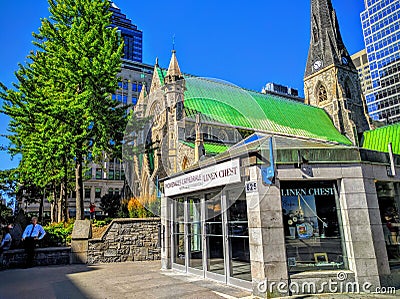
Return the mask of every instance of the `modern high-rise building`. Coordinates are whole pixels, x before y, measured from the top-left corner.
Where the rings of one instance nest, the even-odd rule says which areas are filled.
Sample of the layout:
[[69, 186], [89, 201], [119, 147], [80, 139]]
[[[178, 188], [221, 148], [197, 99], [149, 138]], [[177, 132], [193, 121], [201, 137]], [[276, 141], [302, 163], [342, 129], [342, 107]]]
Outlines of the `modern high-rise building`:
[[142, 63], [142, 37], [143, 39], [142, 31], [138, 30], [136, 25], [132, 24], [131, 20], [127, 18], [115, 4], [116, 3], [111, 2], [110, 12], [112, 12], [111, 21], [111, 27], [117, 27], [120, 32], [122, 37], [124, 41], [124, 54], [123, 59]]
[[366, 100], [369, 114], [373, 120], [382, 121], [389, 123], [393, 123], [400, 122], [400, 0], [365, 0], [365, 10], [361, 14], [361, 18], [365, 44], [369, 62], [372, 84], [372, 91], [366, 94]]
[[123, 59], [120, 72], [118, 75], [119, 82], [118, 83], [118, 88], [115, 94], [112, 95], [113, 99], [114, 99], [120, 102], [124, 105], [128, 105], [130, 104], [135, 105], [139, 97], [142, 87], [146, 86], [147, 92], [149, 92], [153, 71], [154, 66], [149, 65], [132, 61], [124, 60]]
[[358, 72], [362, 90], [364, 95], [372, 91], [372, 84], [368, 61], [367, 54], [365, 49], [362, 50], [352, 55], [351, 58]]
[[138, 30], [136, 25], [122, 13], [120, 8], [113, 2], [111, 1], [110, 11], [112, 12], [111, 21], [113, 27], [117, 27], [120, 32], [124, 42], [124, 55], [122, 59], [121, 71], [118, 75], [119, 80], [118, 84], [119, 86], [116, 92], [113, 96], [114, 99], [120, 102], [124, 105], [131, 104], [135, 105], [143, 85], [150, 87], [153, 69], [153, 66], [142, 63], [142, 46], [143, 36], [142, 31]]

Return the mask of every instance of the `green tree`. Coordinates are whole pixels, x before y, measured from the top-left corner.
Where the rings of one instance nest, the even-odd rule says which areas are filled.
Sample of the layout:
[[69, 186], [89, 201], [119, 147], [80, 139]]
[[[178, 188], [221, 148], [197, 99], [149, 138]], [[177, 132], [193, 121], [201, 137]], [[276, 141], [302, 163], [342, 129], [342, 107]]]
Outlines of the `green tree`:
[[[74, 164], [76, 199], [76, 219], [84, 219], [83, 196], [83, 183], [82, 170], [84, 163], [101, 159], [119, 150], [125, 125], [125, 109], [110, 97], [117, 87], [117, 75], [120, 69], [123, 44], [115, 28], [110, 28], [109, 0], [49, 0], [50, 19], [42, 19], [38, 34], [34, 34], [34, 44], [39, 50], [29, 55], [30, 63], [25, 67], [21, 65], [17, 77], [20, 83], [16, 86], [16, 91], [6, 90], [1, 96], [7, 100], [4, 111], [14, 119], [10, 124], [12, 134], [10, 138], [16, 149], [22, 153], [22, 169], [29, 169], [29, 174], [33, 176], [39, 185], [63, 181], [66, 189], [70, 162]], [[42, 180], [35, 176], [37, 168], [41, 168]]]
[[[15, 172], [20, 188], [32, 190], [38, 188], [42, 190], [42, 195], [40, 201], [42, 208], [46, 193], [47, 192], [43, 192], [50, 184], [55, 191], [58, 185], [64, 186], [64, 183], [72, 173], [68, 169], [67, 161], [72, 160], [72, 156], [68, 152], [68, 140], [66, 140], [64, 135], [58, 133], [66, 126], [59, 119], [55, 119], [46, 111], [42, 108], [42, 102], [48, 100], [48, 97], [41, 87], [40, 76], [42, 75], [34, 70], [36, 69], [35, 60], [42, 54], [35, 54], [31, 53], [28, 57], [30, 60], [26, 67], [19, 65], [19, 69], [16, 74], [19, 84], [14, 84], [15, 90], [7, 90], [3, 87], [5, 91], [0, 94], [6, 101], [3, 107], [5, 113], [12, 117], [8, 128], [11, 133], [8, 137], [12, 143], [8, 148], [10, 155], [22, 154], [21, 162]], [[63, 196], [65, 206], [67, 192]], [[39, 218], [43, 209], [39, 208]], [[64, 211], [64, 221], [67, 215]], [[53, 190], [53, 198], [55, 193]]]
[[9, 169], [5, 170], [0, 170], [0, 200], [9, 198], [13, 198], [16, 196], [17, 190], [17, 178], [15, 173], [15, 169]]
[[121, 196], [118, 194], [107, 194], [102, 197], [101, 196], [101, 201], [100, 206], [103, 211], [108, 214], [108, 217], [116, 217], [121, 208]]

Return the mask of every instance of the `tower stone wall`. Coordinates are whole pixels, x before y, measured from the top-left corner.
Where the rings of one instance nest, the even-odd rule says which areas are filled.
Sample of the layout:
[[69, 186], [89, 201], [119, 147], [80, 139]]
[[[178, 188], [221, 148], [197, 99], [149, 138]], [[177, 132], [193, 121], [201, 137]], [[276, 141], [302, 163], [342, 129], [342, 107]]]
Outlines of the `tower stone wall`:
[[305, 102], [310, 105], [322, 108], [328, 113], [337, 129], [351, 140], [356, 146], [363, 132], [370, 128], [357, 71], [350, 57], [342, 39], [335, 11], [332, 6], [331, 0], [311, 0], [311, 35], [309, 53], [305, 73], [304, 84]]

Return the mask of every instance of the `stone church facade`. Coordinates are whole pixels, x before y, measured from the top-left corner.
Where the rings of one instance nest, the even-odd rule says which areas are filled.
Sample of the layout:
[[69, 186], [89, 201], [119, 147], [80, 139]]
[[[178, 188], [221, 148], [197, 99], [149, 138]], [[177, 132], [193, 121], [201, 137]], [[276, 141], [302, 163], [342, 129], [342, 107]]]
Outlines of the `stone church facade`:
[[133, 154], [133, 194], [138, 197], [159, 200], [161, 220], [160, 235], [162, 268], [176, 270], [252, 290], [253, 294], [262, 297], [296, 295], [307, 291], [292, 291], [292, 283], [299, 285], [313, 285], [322, 292], [334, 292], [327, 288], [329, 282], [344, 283], [350, 287], [369, 285], [369, 288], [400, 285], [400, 266], [399, 244], [400, 232], [388, 231], [388, 218], [400, 220], [400, 155], [359, 148], [359, 139], [369, 127], [356, 71], [341, 38], [336, 16], [330, 0], [312, 0], [312, 37], [304, 80], [306, 103], [300, 103], [282, 95], [260, 93], [243, 89], [224, 82], [191, 76], [181, 72], [174, 50], [168, 68], [163, 70], [156, 62], [149, 94], [143, 91], [135, 108], [137, 120], [144, 120], [143, 130], [135, 135], [135, 144], [142, 147]]
[[322, 1], [312, 0], [311, 17], [311, 36], [310, 45], [304, 79], [305, 103], [325, 109], [332, 119], [337, 129], [351, 139], [355, 145], [358, 143], [363, 131], [369, 130], [369, 118], [367, 114], [357, 70], [343, 42], [340, 31], [336, 13], [330, 0], [326, 0]]
[[[155, 65], [149, 94], [143, 89], [135, 109], [135, 114], [139, 117], [152, 119], [152, 123], [145, 128], [145, 134], [139, 142], [147, 148], [147, 153], [136, 168], [134, 194], [155, 194], [157, 187], [152, 185], [156, 180], [184, 170], [206, 156], [213, 156], [227, 149], [252, 133], [259, 131], [266, 133], [271, 132], [271, 127], [259, 127], [253, 125], [245, 125], [239, 129], [228, 121], [220, 121], [211, 115], [216, 111], [207, 111], [203, 113], [198, 109], [192, 109], [184, 104], [187, 96], [200, 97], [207, 92], [207, 81], [204, 92], [197, 90], [198, 95], [188, 91], [187, 81], [196, 80], [194, 77], [185, 75], [181, 72], [175, 51], [173, 51], [169, 66], [167, 70], [160, 68], [157, 61]], [[336, 15], [330, 0], [312, 0], [311, 40], [304, 78], [305, 104], [323, 109], [330, 118], [336, 130], [354, 145], [359, 145], [362, 137], [362, 133], [370, 128], [357, 71], [342, 40]], [[285, 135], [285, 131], [273, 130], [274, 133]], [[290, 101], [289, 97], [280, 96], [284, 99]], [[153, 148], [148, 150], [150, 142]]]
[[[350, 135], [336, 129], [331, 120], [329, 107], [322, 106], [317, 108], [297, 102], [283, 95], [269, 94], [264, 94], [248, 91], [235, 86], [206, 79], [185, 75], [181, 72], [175, 51], [173, 51], [168, 69], [162, 69], [156, 62], [149, 94], [143, 89], [135, 109], [135, 117], [151, 120], [145, 127], [137, 143], [143, 147], [142, 154], [135, 156], [133, 192], [135, 196], [153, 197], [158, 193], [158, 180], [186, 170], [202, 160], [222, 153], [253, 133], [271, 133], [283, 136], [296, 136], [302, 138], [320, 140], [327, 142], [349, 144], [355, 143]], [[319, 128], [310, 122], [311, 117], [320, 122], [324, 129]], [[325, 72], [324, 84], [330, 80], [329, 72]], [[347, 120], [349, 119], [348, 113], [343, 113]], [[329, 97], [334, 96], [329, 92]]]

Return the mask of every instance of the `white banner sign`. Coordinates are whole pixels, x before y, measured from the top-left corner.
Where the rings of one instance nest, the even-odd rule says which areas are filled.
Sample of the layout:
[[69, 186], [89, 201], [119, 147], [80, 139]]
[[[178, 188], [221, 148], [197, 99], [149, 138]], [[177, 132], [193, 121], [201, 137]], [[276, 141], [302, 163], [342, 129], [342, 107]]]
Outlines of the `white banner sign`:
[[195, 171], [191, 173], [167, 180], [164, 183], [164, 192], [167, 197], [186, 193], [210, 188], [239, 182], [241, 181], [240, 170], [240, 164], [239, 159], [226, 162]]

